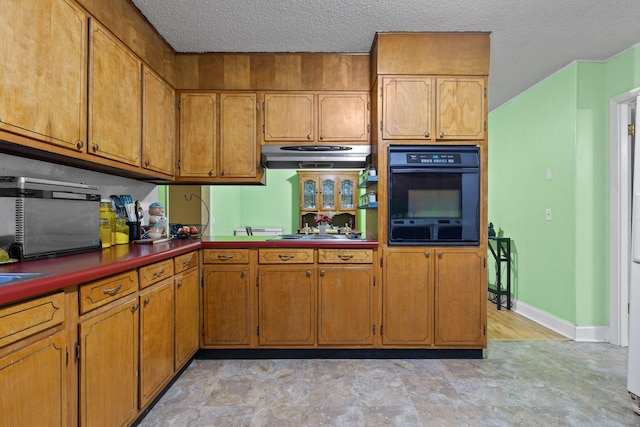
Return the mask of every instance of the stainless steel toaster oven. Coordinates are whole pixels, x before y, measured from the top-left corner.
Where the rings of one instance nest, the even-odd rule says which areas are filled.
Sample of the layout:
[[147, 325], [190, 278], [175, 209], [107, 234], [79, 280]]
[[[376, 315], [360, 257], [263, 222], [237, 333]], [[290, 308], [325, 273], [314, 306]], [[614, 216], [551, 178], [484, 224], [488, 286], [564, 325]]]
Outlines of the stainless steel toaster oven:
[[26, 177], [2, 176], [0, 180], [0, 247], [8, 251], [10, 257], [23, 261], [47, 257], [91, 251], [101, 249], [99, 227], [99, 207], [101, 198], [97, 186]]

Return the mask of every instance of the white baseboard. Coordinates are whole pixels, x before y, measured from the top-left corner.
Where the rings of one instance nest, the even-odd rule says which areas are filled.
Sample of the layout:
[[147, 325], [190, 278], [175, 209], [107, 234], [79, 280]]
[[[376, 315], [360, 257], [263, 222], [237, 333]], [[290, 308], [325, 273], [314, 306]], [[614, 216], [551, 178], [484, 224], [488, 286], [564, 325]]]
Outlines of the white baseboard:
[[577, 326], [557, 317], [525, 303], [518, 301], [512, 300], [513, 305], [512, 307], [513, 311], [541, 325], [575, 341], [582, 342], [608, 342], [608, 326]]

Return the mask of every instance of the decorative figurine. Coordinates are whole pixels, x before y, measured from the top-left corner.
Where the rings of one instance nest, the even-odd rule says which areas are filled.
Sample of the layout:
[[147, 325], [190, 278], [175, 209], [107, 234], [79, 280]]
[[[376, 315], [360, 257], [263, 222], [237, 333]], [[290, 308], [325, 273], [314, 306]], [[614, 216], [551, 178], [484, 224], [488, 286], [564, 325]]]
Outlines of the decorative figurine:
[[149, 228], [152, 233], [160, 233], [162, 236], [165, 232], [167, 224], [167, 220], [164, 214], [164, 206], [157, 202], [155, 202], [150, 205], [149, 210]]

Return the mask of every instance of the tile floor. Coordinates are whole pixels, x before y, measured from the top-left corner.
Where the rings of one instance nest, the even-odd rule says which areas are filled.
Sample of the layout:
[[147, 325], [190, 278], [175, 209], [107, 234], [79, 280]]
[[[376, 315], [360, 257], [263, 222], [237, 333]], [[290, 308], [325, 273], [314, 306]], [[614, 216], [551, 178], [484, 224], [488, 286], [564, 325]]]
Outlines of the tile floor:
[[489, 340], [487, 358], [479, 360], [431, 359], [385, 360], [194, 360], [186, 370], [142, 421], [141, 426], [404, 426], [640, 426], [640, 417], [632, 411], [626, 388], [627, 349], [603, 343], [579, 343], [571, 341], [503, 341]]

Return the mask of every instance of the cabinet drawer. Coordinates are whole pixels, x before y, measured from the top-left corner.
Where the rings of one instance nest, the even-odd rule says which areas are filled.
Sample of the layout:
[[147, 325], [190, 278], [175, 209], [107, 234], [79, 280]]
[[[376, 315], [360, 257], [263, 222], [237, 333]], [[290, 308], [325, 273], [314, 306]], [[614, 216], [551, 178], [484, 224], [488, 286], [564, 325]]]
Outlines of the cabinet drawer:
[[318, 263], [346, 263], [369, 264], [373, 262], [373, 251], [369, 249], [318, 249]]
[[314, 261], [313, 255], [314, 249], [259, 249], [259, 263], [264, 264], [300, 264], [313, 263]]
[[58, 292], [58, 293], [42, 297], [0, 308], [0, 347], [4, 346], [17, 341], [23, 338], [34, 334], [62, 323], [64, 319], [64, 292]]
[[199, 252], [195, 251], [190, 253], [174, 257], [174, 270], [176, 274], [191, 268], [198, 267], [198, 253]]
[[137, 291], [138, 280], [136, 270], [130, 270], [130, 271], [101, 280], [89, 283], [81, 286], [79, 291], [80, 297], [80, 313], [82, 314], [107, 304], [126, 295], [128, 295]]
[[141, 289], [167, 278], [173, 276], [173, 259], [169, 259], [162, 261], [139, 268], [140, 284]]
[[208, 249], [204, 251], [204, 256], [203, 263], [222, 264], [245, 264], [249, 263], [249, 249]]

